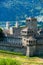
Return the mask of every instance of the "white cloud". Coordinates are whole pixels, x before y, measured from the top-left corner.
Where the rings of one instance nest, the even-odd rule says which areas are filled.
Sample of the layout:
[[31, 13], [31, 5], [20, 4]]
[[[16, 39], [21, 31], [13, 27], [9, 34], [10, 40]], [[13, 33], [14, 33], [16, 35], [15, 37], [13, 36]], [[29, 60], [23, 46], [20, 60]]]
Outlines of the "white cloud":
[[9, 0], [1, 3], [4, 7], [9, 8], [10, 8], [17, 5], [18, 4], [19, 4], [27, 8], [29, 7], [27, 6], [33, 6], [33, 4], [32, 4], [28, 1], [27, 1], [15, 0], [11, 1], [13, 0]]
[[38, 19], [36, 20], [40, 22], [41, 20], [43, 23], [43, 16], [40, 15], [40, 16], [35, 17]]
[[28, 2], [24, 2], [19, 0], [12, 0], [14, 1], [10, 0], [8, 1], [6, 1], [1, 3], [4, 7], [9, 8], [18, 4], [23, 5], [28, 5]]
[[43, 12], [43, 8], [40, 12], [41, 15]]
[[24, 20], [20, 21], [23, 22], [27, 22]]
[[25, 18], [28, 17], [26, 13], [24, 16]]
[[35, 9], [40, 10], [43, 8], [40, 6], [36, 6]]
[[2, 5], [7, 8], [10, 8], [13, 4], [14, 3], [10, 0], [6, 2], [3, 2]]
[[[39, 6], [34, 3], [34, 0], [31, 1], [30, 3], [28, 0], [26, 1], [25, 0], [23, 1], [23, 0], [6, 0], [5, 2], [2, 2], [2, 5], [7, 8], [10, 8], [17, 5], [17, 4], [19, 4], [25, 7], [26, 9], [29, 9], [29, 7], [34, 7], [35, 9], [40, 10], [43, 7]], [[33, 2], [31, 3], [31, 2]], [[33, 3], [33, 4], [32, 4]], [[35, 5], [36, 5], [36, 6]], [[32, 10], [31, 11], [32, 11]]]
[[35, 9], [31, 9], [30, 12], [33, 13], [33, 10]]

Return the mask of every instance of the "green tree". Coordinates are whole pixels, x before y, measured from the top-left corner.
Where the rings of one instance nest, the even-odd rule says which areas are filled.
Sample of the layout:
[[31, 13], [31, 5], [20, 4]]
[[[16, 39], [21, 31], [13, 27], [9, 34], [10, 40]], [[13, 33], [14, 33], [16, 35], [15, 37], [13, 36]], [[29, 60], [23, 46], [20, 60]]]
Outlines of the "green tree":
[[2, 29], [0, 27], [0, 41], [3, 41], [5, 36]]

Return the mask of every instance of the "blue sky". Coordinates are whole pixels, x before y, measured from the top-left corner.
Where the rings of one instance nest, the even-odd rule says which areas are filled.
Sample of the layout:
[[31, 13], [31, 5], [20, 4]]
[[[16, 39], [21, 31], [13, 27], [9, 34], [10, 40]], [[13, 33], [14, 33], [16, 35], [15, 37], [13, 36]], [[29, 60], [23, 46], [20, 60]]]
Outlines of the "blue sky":
[[17, 18], [17, 20], [21, 20], [25, 19], [25, 18], [30, 16], [31, 17], [35, 17], [39, 20], [37, 21], [43, 21], [43, 0], [0, 0], [0, 21], [15, 21]]

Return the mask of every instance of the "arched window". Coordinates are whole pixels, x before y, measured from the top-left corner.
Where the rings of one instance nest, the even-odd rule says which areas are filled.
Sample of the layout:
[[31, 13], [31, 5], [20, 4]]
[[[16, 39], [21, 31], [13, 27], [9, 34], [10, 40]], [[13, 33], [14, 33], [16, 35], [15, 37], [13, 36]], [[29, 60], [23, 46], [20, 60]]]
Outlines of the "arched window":
[[33, 43], [34, 45], [35, 41], [34, 39], [33, 41], [29, 41], [29, 43]]

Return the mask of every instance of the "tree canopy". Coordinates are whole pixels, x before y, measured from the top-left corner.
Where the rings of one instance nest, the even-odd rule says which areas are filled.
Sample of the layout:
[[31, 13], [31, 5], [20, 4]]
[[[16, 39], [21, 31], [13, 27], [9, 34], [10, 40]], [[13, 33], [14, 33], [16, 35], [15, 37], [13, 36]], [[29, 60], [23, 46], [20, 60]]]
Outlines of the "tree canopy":
[[5, 36], [2, 29], [0, 27], [0, 41], [3, 41]]

